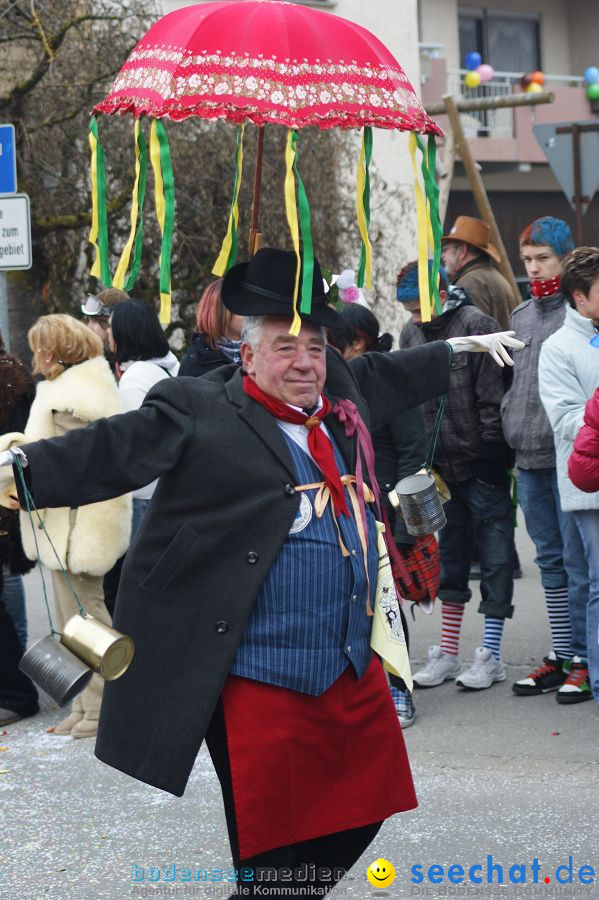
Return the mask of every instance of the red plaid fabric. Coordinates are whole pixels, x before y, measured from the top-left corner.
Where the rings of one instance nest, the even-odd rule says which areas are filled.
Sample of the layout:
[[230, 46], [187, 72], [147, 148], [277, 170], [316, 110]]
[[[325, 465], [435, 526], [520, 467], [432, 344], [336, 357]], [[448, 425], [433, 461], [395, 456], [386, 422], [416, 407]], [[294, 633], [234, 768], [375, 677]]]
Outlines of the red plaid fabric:
[[410, 547], [398, 547], [398, 554], [392, 558], [392, 572], [398, 590], [402, 597], [410, 602], [435, 601], [440, 586], [441, 568], [441, 562], [439, 545], [434, 535], [425, 535], [416, 538], [415, 544]]

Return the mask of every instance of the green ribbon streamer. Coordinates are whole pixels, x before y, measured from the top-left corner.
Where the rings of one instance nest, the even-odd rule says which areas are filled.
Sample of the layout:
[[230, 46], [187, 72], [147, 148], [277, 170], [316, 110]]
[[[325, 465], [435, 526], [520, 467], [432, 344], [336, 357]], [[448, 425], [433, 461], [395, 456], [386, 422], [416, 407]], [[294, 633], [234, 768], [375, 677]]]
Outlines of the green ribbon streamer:
[[[364, 133], [365, 163], [365, 180], [363, 196], [363, 205], [367, 229], [368, 231], [370, 224], [370, 188], [369, 167], [372, 155], [373, 143], [373, 136], [371, 126], [364, 126]], [[366, 258], [366, 248], [363, 240], [362, 240], [359, 266], [356, 284], [360, 288], [364, 288], [364, 282]]]
[[294, 164], [294, 170], [297, 181], [298, 211], [303, 250], [302, 278], [300, 312], [306, 314], [310, 314], [312, 302], [314, 259], [313, 241], [311, 231], [311, 222], [310, 209], [304, 184], [297, 166], [297, 144], [299, 137], [298, 131], [294, 129], [292, 137], [292, 146], [295, 153]]
[[161, 166], [165, 201], [165, 214], [164, 229], [162, 237], [160, 275], [160, 293], [170, 294], [171, 288], [171, 261], [175, 206], [174, 181], [168, 138], [162, 120], [158, 119], [156, 123], [156, 133], [159, 141]]
[[239, 151], [241, 146], [243, 134], [242, 126], [238, 125], [236, 131], [235, 164], [235, 174], [233, 195], [230, 212], [232, 225], [231, 228], [231, 246], [226, 266], [226, 272], [235, 264], [238, 250], [238, 230], [233, 213], [238, 200], [241, 172], [240, 174], [239, 155]]
[[441, 262], [441, 245], [442, 229], [439, 211], [439, 189], [436, 179], [436, 143], [435, 136], [431, 134], [428, 138], [428, 142], [426, 151], [418, 135], [416, 135], [417, 145], [422, 155], [422, 170], [425, 193], [429, 204], [431, 227], [434, 242], [432, 266], [429, 281], [429, 293], [432, 308], [433, 302], [439, 315], [442, 311], [438, 285], [438, 278]]
[[98, 242], [101, 270], [101, 278], [104, 288], [112, 287], [112, 279], [109, 262], [108, 233], [105, 157], [99, 138], [96, 116], [92, 116], [89, 127], [97, 142], [97, 161], [96, 170], [98, 201]]
[[143, 244], [143, 208], [145, 197], [147, 177], [148, 156], [147, 151], [147, 144], [141, 128], [140, 128], [137, 143], [139, 154], [140, 170], [138, 188], [138, 226], [134, 242], [133, 253], [133, 260], [130, 271], [129, 277], [125, 285], [125, 290], [128, 292], [132, 290], [136, 283], [139, 274], [141, 263]]

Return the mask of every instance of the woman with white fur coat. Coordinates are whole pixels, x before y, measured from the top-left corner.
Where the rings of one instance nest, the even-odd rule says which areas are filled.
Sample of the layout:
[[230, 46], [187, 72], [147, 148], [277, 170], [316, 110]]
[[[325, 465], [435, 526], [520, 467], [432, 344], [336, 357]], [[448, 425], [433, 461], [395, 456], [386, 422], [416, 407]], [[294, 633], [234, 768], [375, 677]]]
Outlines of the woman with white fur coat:
[[[18, 444], [62, 435], [69, 430], [84, 427], [94, 420], [122, 412], [123, 408], [117, 385], [103, 354], [103, 342], [87, 326], [67, 314], [42, 316], [29, 331], [28, 338], [33, 354], [33, 372], [44, 376], [45, 380], [39, 383], [24, 433], [8, 433], [0, 439], [2, 450]], [[86, 612], [110, 626], [111, 619], [104, 602], [103, 576], [127, 549], [131, 530], [131, 498], [128, 495], [74, 509], [64, 508], [38, 510], [54, 548], [41, 528], [35, 527], [35, 542], [27, 511], [21, 511], [21, 528], [25, 552], [30, 559], [39, 561], [51, 571], [54, 591], [57, 629], [61, 630], [67, 620], [80, 611], [75, 598], [61, 571], [62, 565]], [[54, 733], [78, 738], [91, 737], [96, 734], [103, 687], [103, 680], [96, 673], [85, 690], [74, 699], [71, 713], [55, 727]], [[101, 460], [89, 459], [90, 470], [102, 465]], [[14, 483], [5, 490], [5, 495], [16, 494]]]

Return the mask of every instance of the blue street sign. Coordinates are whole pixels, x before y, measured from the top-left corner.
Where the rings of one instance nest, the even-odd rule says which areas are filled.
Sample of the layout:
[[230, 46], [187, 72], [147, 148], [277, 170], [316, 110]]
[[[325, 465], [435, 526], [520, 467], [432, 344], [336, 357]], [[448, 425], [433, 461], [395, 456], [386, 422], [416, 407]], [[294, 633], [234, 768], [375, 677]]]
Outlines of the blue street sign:
[[15, 142], [15, 130], [12, 124], [0, 125], [0, 194], [16, 194], [17, 186], [16, 161]]

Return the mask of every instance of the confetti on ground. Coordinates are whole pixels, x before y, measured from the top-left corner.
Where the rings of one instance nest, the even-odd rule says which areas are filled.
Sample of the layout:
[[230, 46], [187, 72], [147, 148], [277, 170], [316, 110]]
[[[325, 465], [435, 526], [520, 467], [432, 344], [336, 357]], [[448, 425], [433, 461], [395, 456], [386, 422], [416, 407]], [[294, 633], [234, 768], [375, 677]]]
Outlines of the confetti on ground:
[[7, 746], [0, 746], [0, 752], [3, 751], [5, 751], [9, 749]]
[[10, 770], [8, 769], [0, 769], [0, 774], [6, 774], [10, 773]]
[[53, 733], [55, 729], [55, 726], [51, 726], [46, 729], [47, 733]]
[[555, 731], [551, 733], [551, 736], [557, 736], [561, 733], [559, 732]]

